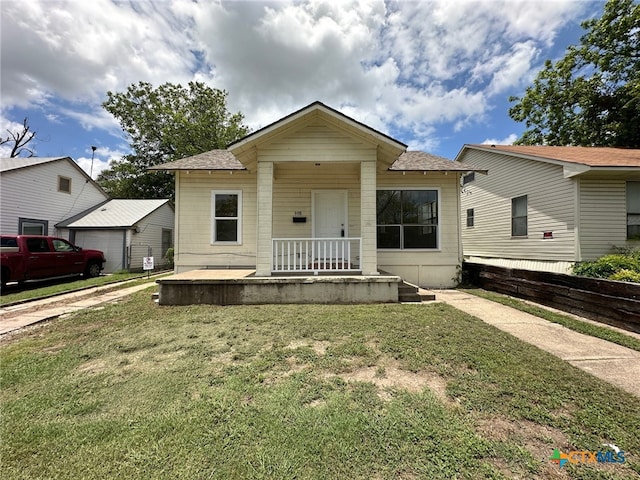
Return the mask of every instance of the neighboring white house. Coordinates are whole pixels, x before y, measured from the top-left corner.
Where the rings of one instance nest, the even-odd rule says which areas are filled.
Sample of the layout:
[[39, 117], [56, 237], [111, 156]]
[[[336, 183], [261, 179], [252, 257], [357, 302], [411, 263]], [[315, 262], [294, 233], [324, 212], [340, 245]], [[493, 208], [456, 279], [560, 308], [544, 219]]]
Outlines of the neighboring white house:
[[592, 260], [611, 252], [612, 247], [640, 247], [640, 149], [584, 147], [474, 145], [464, 145], [455, 160], [462, 165], [468, 164], [488, 170], [488, 175], [469, 174], [464, 177], [461, 197], [462, 213], [462, 237], [465, 258], [471, 261], [507, 267], [567, 273], [575, 262]]
[[103, 251], [107, 260], [104, 269], [105, 274], [122, 270], [137, 271], [143, 269], [143, 257], [153, 256], [155, 268], [164, 266], [164, 257], [168, 249], [173, 246], [174, 223], [175, 211], [169, 199], [113, 199], [106, 202], [57, 224], [56, 228], [69, 232], [69, 239], [79, 246], [98, 249]]
[[460, 236], [460, 176], [475, 168], [421, 152], [407, 152], [405, 144], [373, 129], [319, 102], [315, 102], [233, 143], [225, 150], [216, 150], [151, 168], [176, 172], [176, 217], [175, 264], [177, 273], [204, 268], [253, 268], [257, 277], [296, 273], [316, 274], [320, 273], [377, 275], [379, 271], [389, 272], [421, 286], [448, 287], [455, 284], [462, 256]]
[[58, 235], [54, 224], [107, 200], [108, 196], [70, 157], [43, 158], [35, 157], [23, 158], [0, 158], [0, 232], [4, 234], [23, 234]]

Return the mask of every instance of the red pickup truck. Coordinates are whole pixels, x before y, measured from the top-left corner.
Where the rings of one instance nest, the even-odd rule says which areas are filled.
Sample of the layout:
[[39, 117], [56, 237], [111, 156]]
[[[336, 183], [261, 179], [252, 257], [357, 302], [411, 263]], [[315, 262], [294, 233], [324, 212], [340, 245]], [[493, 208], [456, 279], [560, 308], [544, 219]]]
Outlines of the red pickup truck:
[[60, 238], [44, 236], [16, 235], [0, 235], [0, 257], [1, 279], [2, 286], [9, 282], [20, 282], [31, 280], [82, 274], [86, 277], [93, 277], [99, 275], [106, 260], [102, 251], [83, 249], [72, 244], [68, 241]]

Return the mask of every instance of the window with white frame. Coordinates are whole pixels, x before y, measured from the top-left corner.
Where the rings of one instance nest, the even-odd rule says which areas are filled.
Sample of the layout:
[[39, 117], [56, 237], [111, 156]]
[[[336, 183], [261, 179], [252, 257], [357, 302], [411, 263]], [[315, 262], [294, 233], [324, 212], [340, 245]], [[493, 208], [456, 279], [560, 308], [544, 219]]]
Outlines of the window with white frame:
[[221, 191], [212, 191], [212, 243], [237, 244], [241, 244], [241, 223], [242, 201], [242, 191]]
[[527, 204], [527, 195], [518, 197], [512, 199], [511, 219], [512, 221], [511, 235], [514, 237], [523, 237], [528, 235], [527, 214], [528, 209]]
[[376, 205], [377, 211], [377, 249], [439, 249], [438, 240], [439, 216], [438, 190], [381, 190], [377, 191]]
[[627, 239], [634, 240], [640, 240], [640, 181], [629, 181], [626, 185], [627, 215]]

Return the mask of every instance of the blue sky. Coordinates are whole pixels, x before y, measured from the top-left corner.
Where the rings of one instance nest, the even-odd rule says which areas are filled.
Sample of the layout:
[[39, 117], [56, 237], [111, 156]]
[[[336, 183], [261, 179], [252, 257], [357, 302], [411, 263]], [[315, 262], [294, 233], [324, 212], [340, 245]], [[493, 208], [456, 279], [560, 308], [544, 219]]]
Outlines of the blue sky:
[[508, 118], [509, 95], [522, 95], [546, 59], [559, 59], [570, 44], [577, 44], [582, 33], [581, 20], [602, 14], [604, 1], [535, 0], [447, 1], [245, 1], [223, 2], [182, 0], [113, 2], [108, 0], [1, 0], [0, 5], [1, 36], [0, 131], [18, 131], [25, 116], [38, 135], [32, 145], [37, 156], [71, 156], [89, 173], [93, 144], [96, 148], [92, 177], [128, 151], [128, 142], [116, 121], [100, 106], [108, 91], [125, 91], [128, 85], [142, 81], [158, 85], [165, 82], [182, 83], [197, 80], [227, 91], [229, 110], [242, 112], [250, 129], [258, 129], [314, 101], [320, 101], [419, 150], [453, 159], [464, 143], [512, 143], [525, 128]]

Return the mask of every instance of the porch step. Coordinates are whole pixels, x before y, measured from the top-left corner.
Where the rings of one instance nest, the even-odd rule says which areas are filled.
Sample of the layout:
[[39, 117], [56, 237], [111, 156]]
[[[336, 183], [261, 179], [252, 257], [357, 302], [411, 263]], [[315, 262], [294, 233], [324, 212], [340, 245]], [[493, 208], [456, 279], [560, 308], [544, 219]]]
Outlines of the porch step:
[[435, 300], [435, 294], [423, 290], [416, 286], [405, 281], [398, 285], [398, 296], [399, 302], [416, 302], [431, 301]]

